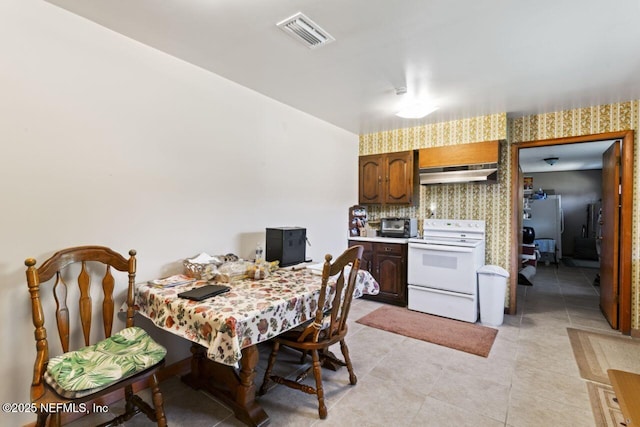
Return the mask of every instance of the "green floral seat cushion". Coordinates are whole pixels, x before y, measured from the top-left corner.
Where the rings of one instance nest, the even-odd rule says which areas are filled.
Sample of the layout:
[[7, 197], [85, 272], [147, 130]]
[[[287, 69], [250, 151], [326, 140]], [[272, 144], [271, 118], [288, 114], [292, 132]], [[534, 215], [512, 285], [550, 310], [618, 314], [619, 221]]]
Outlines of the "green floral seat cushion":
[[55, 389], [57, 393], [64, 397], [71, 398], [79, 398], [96, 392], [105, 388], [122, 379], [129, 377], [152, 366], [162, 360], [166, 354], [166, 349], [157, 343], [142, 329], [138, 327], [129, 327], [98, 343], [75, 351], [66, 353], [49, 360], [46, 372], [44, 376], [48, 384]]

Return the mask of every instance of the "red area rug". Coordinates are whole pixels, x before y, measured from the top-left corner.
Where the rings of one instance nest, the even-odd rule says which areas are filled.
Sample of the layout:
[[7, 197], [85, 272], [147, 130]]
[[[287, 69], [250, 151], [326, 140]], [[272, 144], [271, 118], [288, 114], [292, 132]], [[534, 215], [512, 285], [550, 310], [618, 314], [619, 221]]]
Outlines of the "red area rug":
[[443, 346], [484, 357], [488, 356], [498, 331], [497, 329], [475, 324], [450, 319], [409, 310], [406, 308], [394, 306], [383, 306], [356, 321], [358, 323], [379, 329]]

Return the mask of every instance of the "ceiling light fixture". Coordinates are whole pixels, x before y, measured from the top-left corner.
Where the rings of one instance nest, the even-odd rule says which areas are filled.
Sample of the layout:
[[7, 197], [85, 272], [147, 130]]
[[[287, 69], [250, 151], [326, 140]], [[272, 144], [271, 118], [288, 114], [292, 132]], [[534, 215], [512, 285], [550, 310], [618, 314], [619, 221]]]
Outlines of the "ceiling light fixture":
[[560, 159], [557, 157], [551, 157], [543, 159], [545, 162], [551, 166], [552, 166]]
[[[395, 115], [402, 118], [411, 119], [417, 119], [422, 118], [429, 114], [438, 109], [438, 107], [432, 103], [428, 103], [414, 100], [415, 101], [403, 102], [404, 106]], [[395, 88], [396, 95], [404, 95], [408, 92], [407, 87], [403, 86]], [[410, 99], [414, 97], [410, 97]]]
[[439, 108], [433, 104], [429, 104], [423, 103], [418, 101], [412, 104], [406, 106], [396, 113], [396, 116], [403, 118], [412, 119], [417, 119], [422, 118], [435, 111]]

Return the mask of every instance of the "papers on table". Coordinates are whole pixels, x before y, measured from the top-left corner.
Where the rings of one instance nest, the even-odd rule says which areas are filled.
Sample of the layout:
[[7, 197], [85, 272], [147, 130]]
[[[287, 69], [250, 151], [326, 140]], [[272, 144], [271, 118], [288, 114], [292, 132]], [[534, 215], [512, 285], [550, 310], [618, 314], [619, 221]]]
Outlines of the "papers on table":
[[298, 270], [302, 270], [306, 269], [311, 271], [314, 274], [322, 275], [322, 272], [324, 263], [312, 264], [309, 262], [303, 262], [298, 264], [281, 268], [283, 270], [291, 270], [293, 271]]
[[324, 266], [324, 263], [316, 263], [318, 264], [307, 265], [307, 267], [306, 268], [310, 270], [313, 274], [320, 275], [322, 275], [323, 270]]
[[219, 263], [219, 262], [218, 258], [210, 255], [204, 252], [196, 256], [186, 260], [189, 262], [193, 264], [202, 264], [215, 263]]
[[168, 288], [184, 284], [188, 284], [193, 282], [197, 279], [195, 279], [183, 274], [179, 274], [159, 279], [151, 280], [147, 283], [155, 287], [162, 288]]

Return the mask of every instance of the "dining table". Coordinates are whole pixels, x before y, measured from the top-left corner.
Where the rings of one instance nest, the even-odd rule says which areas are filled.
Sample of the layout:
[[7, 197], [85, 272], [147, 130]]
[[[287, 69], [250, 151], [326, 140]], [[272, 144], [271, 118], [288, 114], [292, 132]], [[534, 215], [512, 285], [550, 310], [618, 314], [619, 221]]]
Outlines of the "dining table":
[[[137, 284], [135, 288], [135, 299], [138, 312], [151, 320], [156, 326], [191, 341], [191, 371], [181, 379], [195, 389], [204, 389], [231, 407], [238, 419], [251, 426], [269, 425], [269, 417], [256, 399], [256, 368], [259, 358], [258, 345], [314, 318], [323, 276], [316, 270], [307, 268], [293, 269], [281, 268], [262, 279], [244, 278], [224, 284], [230, 287], [229, 291], [201, 301], [188, 300], [177, 296], [182, 292], [208, 284], [204, 279], [169, 287], [159, 286], [152, 281]], [[358, 269], [354, 298], [358, 298], [364, 294], [374, 295], [379, 292], [379, 285], [368, 271]], [[328, 284], [330, 292], [334, 289], [335, 280], [330, 278]], [[333, 299], [328, 296], [327, 305]]]

